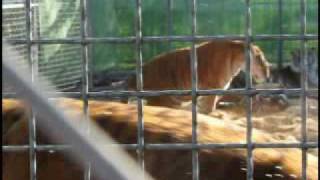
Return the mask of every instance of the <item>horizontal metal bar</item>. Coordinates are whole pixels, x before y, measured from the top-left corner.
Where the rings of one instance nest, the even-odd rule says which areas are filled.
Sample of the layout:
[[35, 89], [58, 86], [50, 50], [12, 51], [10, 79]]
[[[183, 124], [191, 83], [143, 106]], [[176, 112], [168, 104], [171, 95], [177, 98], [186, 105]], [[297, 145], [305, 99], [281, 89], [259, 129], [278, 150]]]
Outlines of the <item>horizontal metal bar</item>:
[[[98, 43], [134, 43], [135, 41], [135, 37], [133, 36], [131, 37], [114, 37], [92, 38], [86, 37], [86, 38], [82, 40], [79, 36], [79, 38], [67, 38], [47, 39], [43, 38], [43, 39], [32, 40], [31, 43], [36, 44], [79, 44]], [[16, 44], [25, 44], [27, 40], [23, 39], [5, 39], [6, 42]]]
[[[247, 39], [245, 35], [197, 35], [193, 37], [191, 36], [147, 36], [143, 37], [143, 41], [146, 42], [169, 41], [179, 41], [186, 42], [197, 41], [218, 40], [243, 40]], [[272, 35], [270, 34], [259, 34], [261, 35], [250, 36], [251, 41], [273, 40], [280, 40], [278, 39], [287, 40], [318, 40], [318, 35], [316, 34], [308, 34], [304, 36], [291, 34]]]
[[[128, 36], [126, 37], [100, 37], [102, 38], [94, 37], [88, 37], [82, 40], [79, 36], [79, 38], [45, 39], [35, 39], [30, 42], [33, 44], [78, 44], [101, 43], [132, 43], [132, 44], [136, 42], [136, 36]], [[187, 42], [197, 41], [218, 40], [245, 40], [245, 35], [215, 35], [205, 36], [199, 35], [194, 37], [190, 36], [146, 36], [142, 37], [142, 42], [161, 42], [166, 41]], [[297, 35], [293, 34], [277, 34], [273, 35], [265, 34], [260, 34], [262, 35], [257, 35], [250, 37], [251, 41], [279, 40], [318, 40], [318, 35], [316, 34]], [[3, 39], [9, 43], [18, 44], [25, 44], [27, 41], [24, 39]]]
[[[47, 97], [49, 98], [59, 96], [64, 97], [77, 98], [81, 97], [81, 92], [52, 92], [54, 93], [48, 92], [50, 93], [46, 93]], [[14, 93], [10, 92], [3, 92], [2, 90], [2, 98], [18, 98], [20, 97], [17, 93], [13, 92]]]
[[262, 143], [257, 144], [253, 143], [253, 147], [256, 148], [298, 148], [303, 149], [314, 148], [318, 148], [318, 143], [316, 142], [309, 142], [305, 143]]
[[[148, 150], [181, 150], [204, 149], [228, 149], [241, 148], [246, 149], [248, 144], [244, 143], [212, 143], [200, 144], [184, 143], [156, 144], [146, 143], [144, 148]], [[311, 149], [318, 148], [318, 142], [308, 142], [306, 143], [253, 143], [253, 148], [307, 148]], [[38, 151], [50, 151], [65, 150], [72, 147], [69, 145], [38, 145], [34, 148]], [[4, 152], [25, 151], [29, 149], [29, 145], [3, 145], [2, 148]], [[130, 150], [134, 150], [138, 149], [138, 144], [112, 144], [108, 145], [102, 145], [103, 148], [109, 148], [113, 146], [121, 147]]]
[[[301, 91], [301, 89], [300, 88], [297, 88], [293, 89], [249, 89], [251, 90], [243, 89], [235, 89], [225, 90], [221, 89], [205, 90], [198, 90], [198, 95], [251, 95], [249, 96], [258, 95], [268, 95], [285, 94], [289, 96], [298, 96]], [[313, 96], [317, 96], [318, 94], [318, 89], [314, 89], [316, 90], [311, 90], [307, 91], [307, 95]]]
[[[70, 145], [64, 145], [58, 144], [56, 145], [50, 144], [46, 145], [37, 145], [35, 149], [38, 151], [50, 151], [67, 150], [73, 147]], [[25, 151], [29, 149], [29, 145], [6, 145], [2, 146], [3, 151], [6, 152], [24, 151]], [[112, 147], [113, 146], [117, 146], [122, 148], [134, 150], [138, 147], [137, 144], [116, 144], [112, 145], [102, 145], [107, 147], [106, 148]]]
[[[253, 89], [249, 90], [243, 89], [235, 89], [225, 90], [221, 89], [203, 90], [197, 90], [197, 96], [220, 95], [247, 95], [251, 96], [258, 95], [269, 95], [284, 94], [290, 96], [301, 96], [301, 91], [300, 87], [295, 89]], [[114, 97], [146, 97], [163, 96], [167, 95], [178, 96], [191, 96], [191, 90], [171, 90], [139, 91], [135, 91], [113, 90], [107, 91], [93, 92], [89, 92], [88, 95], [90, 98], [101, 97], [111, 98]], [[61, 96], [72, 97], [76, 98], [81, 96], [81, 92], [50, 92], [45, 94], [49, 97], [53, 97], [57, 95]], [[318, 97], [318, 89], [314, 89], [310, 90], [306, 90], [306, 95], [309, 97]], [[3, 98], [10, 98], [17, 97], [15, 93], [6, 93], [2, 92]]]
[[[11, 4], [7, 3], [9, 4], [3, 4], [2, 6], [2, 10], [10, 9], [25, 8], [25, 5], [22, 1], [21, 3], [17, 3]], [[32, 3], [31, 2], [30, 7], [36, 7], [40, 5], [37, 3]]]
[[[189, 143], [191, 144], [146, 144], [145, 148], [147, 149], [158, 150], [165, 150], [169, 149], [180, 150], [204, 149], [226, 149], [241, 148], [246, 149], [247, 147], [247, 143], [215, 143], [197, 144], [193, 144]], [[252, 143], [254, 149], [255, 148], [318, 148], [318, 143], [316, 142], [309, 142], [305, 144], [299, 143]]]
[[[72, 147], [69, 145], [38, 145], [34, 148], [38, 151], [52, 151], [61, 150], [65, 150]], [[29, 145], [6, 145], [2, 146], [4, 152], [8, 152], [21, 151], [25, 151], [29, 150]]]

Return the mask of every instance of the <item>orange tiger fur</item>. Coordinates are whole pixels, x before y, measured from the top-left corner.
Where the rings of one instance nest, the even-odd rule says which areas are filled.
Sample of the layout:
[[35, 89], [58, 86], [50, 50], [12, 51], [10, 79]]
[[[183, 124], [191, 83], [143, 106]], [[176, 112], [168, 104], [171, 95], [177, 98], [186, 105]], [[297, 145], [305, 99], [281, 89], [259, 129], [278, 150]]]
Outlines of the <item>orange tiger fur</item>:
[[27, 111], [23, 108], [25, 108], [25, 104], [19, 101], [5, 101], [5, 104], [3, 104], [2, 109], [2, 118], [4, 118], [7, 120], [2, 122], [2, 134], [6, 134], [9, 129], [18, 121], [22, 118], [26, 118], [27, 114], [25, 112]]
[[[231, 81], [245, 66], [245, 43], [241, 41], [210, 41], [196, 46], [198, 63], [198, 85], [199, 89], [224, 89], [228, 88]], [[143, 90], [149, 90], [183, 89], [191, 89], [190, 48], [184, 48], [157, 56], [152, 60], [143, 66]], [[252, 71], [253, 77], [259, 81], [269, 77], [269, 64], [264, 55], [263, 51], [257, 45], [251, 45], [252, 61]], [[181, 106], [181, 102], [191, 100], [191, 96], [180, 96], [178, 97], [165, 96], [161, 97], [147, 97], [147, 105], [174, 107], [176, 108]], [[218, 96], [204, 96], [199, 100], [200, 112], [208, 113], [215, 109], [218, 101]], [[128, 88], [132, 90], [136, 88], [136, 80], [134, 76], [128, 79]]]
[[[190, 143], [192, 134], [191, 121], [192, 117], [190, 112], [161, 107], [144, 106], [144, 113], [145, 143]], [[89, 101], [90, 115], [93, 121], [97, 122], [104, 130], [121, 143], [137, 143], [137, 106], [112, 102]], [[255, 149], [253, 154], [254, 166], [254, 180], [285, 179], [301, 179], [301, 152], [296, 149]], [[246, 151], [237, 149], [217, 149], [213, 150], [209, 149], [199, 149], [200, 169], [200, 179], [209, 180], [226, 179], [245, 179], [246, 175], [245, 167], [246, 159]], [[192, 163], [190, 150], [145, 150], [145, 165], [146, 169], [155, 179], [162, 180], [184, 180], [191, 179]], [[52, 154], [41, 151], [37, 153], [38, 165], [37, 163], [38, 180], [52, 180], [56, 179], [63, 180], [80, 180], [83, 175], [82, 169], [67, 158], [65, 154], [58, 152]], [[246, 131], [238, 126], [224, 124], [223, 121], [204, 115], [198, 114], [198, 139], [199, 143], [227, 143], [245, 141]], [[3, 173], [2, 177], [6, 180], [27, 180], [29, 169], [28, 152], [12, 153], [4, 153], [3, 168]], [[19, 145], [28, 143], [28, 131], [26, 119], [21, 118], [16, 126], [11, 128], [4, 136], [5, 139], [4, 144]], [[55, 101], [59, 106], [70, 111], [80, 113], [82, 110], [82, 101], [70, 99], [62, 98]], [[308, 154], [308, 167], [307, 171], [309, 180], [316, 180], [318, 172], [317, 165], [317, 159], [315, 156]], [[270, 136], [260, 131], [254, 130], [253, 140], [261, 142], [270, 142], [271, 138]], [[38, 143], [53, 143], [46, 138], [41, 130], [37, 135], [41, 137]], [[14, 105], [13, 100], [3, 100], [3, 106]], [[8, 112], [3, 111], [4, 122], [6, 121], [12, 111]], [[23, 106], [16, 106], [17, 111], [25, 110]], [[135, 157], [135, 152], [130, 151], [130, 154]]]

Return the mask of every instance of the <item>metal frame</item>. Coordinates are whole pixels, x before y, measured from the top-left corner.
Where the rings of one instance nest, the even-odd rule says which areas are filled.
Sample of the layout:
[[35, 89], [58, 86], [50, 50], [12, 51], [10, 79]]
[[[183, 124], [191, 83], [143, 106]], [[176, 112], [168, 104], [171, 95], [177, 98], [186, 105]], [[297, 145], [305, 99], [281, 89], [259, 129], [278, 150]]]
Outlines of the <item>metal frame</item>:
[[[256, 148], [298, 148], [302, 149], [302, 179], [306, 180], [307, 152], [307, 148], [318, 148], [318, 142], [307, 142], [306, 122], [307, 116], [307, 96], [318, 96], [318, 89], [308, 89], [306, 80], [307, 66], [307, 46], [306, 42], [309, 40], [318, 40], [318, 34], [307, 34], [306, 29], [306, 0], [300, 0], [301, 12], [300, 18], [301, 28], [301, 32], [299, 35], [291, 34], [284, 34], [272, 35], [264, 34], [253, 36], [251, 28], [251, 17], [250, 0], [245, 1], [246, 10], [245, 13], [245, 35], [218, 35], [202, 36], [196, 35], [197, 23], [196, 18], [197, 0], [190, 0], [192, 7], [191, 11], [192, 19], [192, 36], [173, 36], [169, 34], [168, 36], [143, 36], [142, 31], [141, 0], [136, 0], [135, 29], [136, 33], [135, 36], [123, 37], [106, 37], [100, 38], [88, 37], [87, 30], [87, 5], [86, 0], [80, 0], [81, 12], [81, 38], [53, 39], [33, 39], [31, 33], [31, 26], [30, 8], [31, 0], [26, 0], [26, 15], [27, 35], [26, 39], [6, 39], [7, 42], [15, 44], [26, 44], [28, 47], [28, 58], [32, 71], [34, 65], [31, 53], [31, 46], [35, 44], [81, 44], [82, 48], [83, 72], [82, 91], [73, 93], [63, 92], [56, 92], [46, 93], [50, 97], [56, 95], [61, 95], [73, 97], [82, 97], [84, 105], [83, 110], [88, 117], [88, 99], [92, 97], [105, 97], [107, 98], [127, 96], [133, 96], [137, 97], [138, 117], [138, 140], [136, 144], [120, 144], [124, 149], [137, 149], [139, 162], [142, 168], [144, 168], [144, 150], [149, 149], [155, 150], [170, 149], [187, 149], [192, 151], [192, 173], [193, 180], [199, 180], [199, 168], [198, 149], [205, 149], [230, 148], [242, 148], [247, 149], [247, 179], [252, 180], [254, 171], [253, 166], [253, 158], [252, 151]], [[254, 89], [252, 85], [250, 60], [251, 62], [250, 43], [257, 40], [261, 41], [266, 40], [278, 40], [281, 42], [284, 40], [301, 40], [301, 48], [303, 51], [303, 61], [301, 61], [301, 88], [295, 89]], [[198, 80], [197, 69], [197, 56], [195, 48], [195, 42], [207, 40], [244, 40], [246, 43], [246, 87], [242, 89], [222, 90], [224, 89], [198, 90], [197, 84]], [[252, 103], [251, 96], [258, 94], [263, 94], [267, 95], [280, 93], [292, 96], [301, 96], [302, 110], [301, 143], [254, 143], [252, 140]], [[224, 143], [218, 144], [214, 143], [206, 144], [197, 143], [197, 97], [204, 95], [230, 95], [237, 94], [246, 96], [247, 134], [246, 143]], [[190, 55], [190, 59], [192, 75], [192, 86], [191, 90], [181, 90], [147, 91], [143, 90], [142, 58], [142, 43], [147, 42], [164, 42], [162, 41], [192, 42], [192, 50]], [[162, 144], [145, 144], [144, 139], [143, 110], [143, 97], [158, 96], [160, 95], [174, 95], [178, 96], [187, 95], [192, 95], [192, 143]], [[113, 91], [89, 92], [89, 68], [88, 45], [94, 43], [135, 43], [136, 51], [136, 61], [137, 91]], [[2, 146], [4, 151], [21, 151], [30, 150], [30, 179], [36, 179], [36, 151], [62, 150], [73, 147], [66, 145], [37, 145], [35, 139], [35, 120], [33, 114], [30, 122], [29, 120], [29, 145], [15, 146]], [[86, 168], [85, 179], [90, 179], [90, 163]], [[10, 94], [2, 94], [6, 97], [13, 97], [16, 95], [12, 93]], [[168, 11], [171, 11], [171, 1], [168, 0]], [[169, 20], [168, 26], [171, 26], [172, 20]]]

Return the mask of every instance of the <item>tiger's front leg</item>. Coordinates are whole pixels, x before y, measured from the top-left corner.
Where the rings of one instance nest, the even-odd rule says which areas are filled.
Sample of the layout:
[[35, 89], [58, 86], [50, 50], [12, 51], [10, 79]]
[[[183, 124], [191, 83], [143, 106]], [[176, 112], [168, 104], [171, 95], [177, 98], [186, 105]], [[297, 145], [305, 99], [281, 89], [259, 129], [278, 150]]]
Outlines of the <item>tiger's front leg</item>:
[[219, 99], [219, 96], [213, 95], [211, 96], [202, 96], [198, 98], [198, 102], [199, 112], [202, 113], [208, 114], [209, 113], [213, 111], [217, 108], [217, 104]]

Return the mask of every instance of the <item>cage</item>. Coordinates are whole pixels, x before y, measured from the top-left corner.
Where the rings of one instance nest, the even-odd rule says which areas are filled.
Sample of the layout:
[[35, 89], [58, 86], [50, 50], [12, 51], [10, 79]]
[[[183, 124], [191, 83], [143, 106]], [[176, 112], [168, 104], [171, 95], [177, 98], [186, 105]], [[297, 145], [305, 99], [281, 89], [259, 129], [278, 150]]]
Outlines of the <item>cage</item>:
[[[134, 141], [126, 148], [137, 152], [132, 152], [141, 166], [160, 179], [167, 179], [156, 169], [150, 169], [147, 163], [158, 153], [163, 161], [158, 162], [170, 164], [176, 154], [169, 150], [180, 150], [184, 156], [178, 161], [187, 162], [189, 166], [181, 171], [181, 176], [170, 177], [186, 179], [209, 179], [215, 175], [207, 172], [205, 164], [210, 164], [203, 156], [203, 151], [226, 152], [221, 160], [226, 157], [231, 167], [241, 167], [243, 172], [241, 178], [252, 179], [257, 178], [292, 178], [305, 179], [312, 178], [308, 171], [310, 151], [317, 160], [318, 156], [313, 150], [318, 148], [318, 131], [315, 127], [317, 116], [314, 110], [318, 108], [317, 101], [318, 86], [316, 82], [317, 67], [318, 15], [318, 2], [313, 0], [296, 0], [292, 1], [278, 0], [268, 1], [264, 0], [226, 1], [192, 0], [161, 1], [151, 0], [116, 0], [97, 1], [75, 0], [56, 1], [40, 0], [10, 1], [3, 1], [3, 38], [20, 52], [20, 59], [26, 62], [31, 70], [31, 75], [35, 80], [42, 76], [47, 77], [58, 90], [52, 94], [63, 94], [70, 97], [80, 99], [83, 104], [81, 109], [86, 115], [90, 114], [90, 100], [97, 99], [104, 101], [117, 101], [132, 98], [136, 106], [137, 123]], [[242, 41], [244, 45], [244, 73], [228, 89], [212, 87], [205, 89], [200, 86], [201, 78], [199, 71], [201, 57], [198, 50], [198, 44], [205, 41]], [[191, 137], [188, 142], [147, 142], [150, 135], [148, 123], [152, 123], [144, 112], [152, 111], [150, 107], [144, 105], [146, 99], [158, 98], [161, 102], [168, 97], [190, 97], [188, 106], [190, 113], [188, 132]], [[188, 76], [190, 84], [189, 88], [146, 89], [145, 64], [152, 62], [154, 55], [169, 53], [183, 47], [189, 47], [186, 57], [188, 64]], [[241, 104], [241, 115], [237, 114], [240, 126], [244, 127], [241, 138], [231, 142], [198, 142], [202, 135], [202, 123], [203, 116], [199, 111], [200, 97], [223, 96], [225, 100], [218, 104], [218, 109], [212, 113], [211, 117], [223, 119], [225, 124], [236, 124], [237, 122], [224, 119], [232, 111], [226, 111], [229, 102], [235, 100]], [[270, 135], [281, 133], [281, 128], [276, 132], [277, 121], [265, 122], [268, 118], [259, 114], [266, 101], [274, 106], [273, 97], [279, 105], [296, 104], [299, 108], [292, 111], [299, 112], [294, 118], [300, 117], [293, 123], [300, 124], [292, 131], [294, 142], [285, 139], [280, 142], [256, 141], [255, 137], [260, 135], [255, 129], [269, 128]], [[257, 154], [271, 153], [276, 149], [298, 149], [302, 152], [296, 158], [301, 174], [294, 177], [272, 174], [259, 174], [260, 170], [255, 161]], [[262, 48], [272, 65], [271, 71], [273, 82], [261, 87], [256, 85], [252, 76], [253, 71], [251, 47], [252, 42]], [[29, 133], [30, 141], [26, 145], [30, 147], [29, 160], [29, 179], [37, 179], [37, 175], [41, 169], [37, 165], [37, 148], [48, 147], [37, 142], [36, 119], [34, 113], [29, 122]], [[245, 158], [243, 162], [229, 160], [233, 152], [239, 151]], [[283, 111], [279, 106], [267, 111], [270, 115], [281, 116], [274, 111], [289, 115], [291, 111]], [[83, 179], [93, 179], [89, 162], [83, 174]], [[135, 90], [127, 90], [129, 77], [135, 77]], [[3, 87], [3, 97], [13, 97], [10, 89]], [[3, 145], [4, 151], [21, 150], [21, 148]], [[150, 81], [155, 84], [161, 83], [161, 77]], [[164, 140], [172, 140], [169, 135], [164, 136]], [[232, 175], [232, 171], [225, 171], [225, 175]], [[163, 170], [163, 174], [170, 174], [168, 170]], [[159, 112], [158, 117], [165, 116]], [[158, 70], [166, 72], [165, 68]], [[116, 133], [111, 128], [110, 133]], [[170, 156], [170, 161], [164, 158]], [[287, 136], [282, 134], [278, 137]]]

